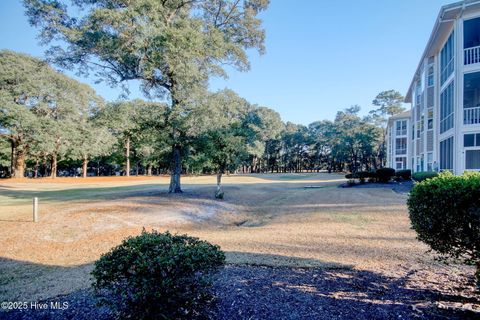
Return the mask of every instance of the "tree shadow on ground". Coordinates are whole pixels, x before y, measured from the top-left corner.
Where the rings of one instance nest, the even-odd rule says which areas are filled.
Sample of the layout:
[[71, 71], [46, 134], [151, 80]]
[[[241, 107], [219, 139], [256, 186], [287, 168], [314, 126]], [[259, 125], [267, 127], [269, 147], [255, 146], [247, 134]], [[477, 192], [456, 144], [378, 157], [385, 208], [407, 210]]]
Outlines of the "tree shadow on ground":
[[[453, 291], [445, 293], [434, 287], [420, 288], [410, 281], [413, 270], [398, 278], [388, 277], [379, 273], [352, 269], [348, 266], [319, 261], [314, 262], [319, 265], [323, 268], [297, 268], [242, 265], [227, 265], [216, 274], [212, 292], [216, 297], [205, 317], [212, 319], [477, 319], [480, 315], [480, 295], [467, 296]], [[26, 310], [0, 311], [0, 319], [113, 319], [106, 307], [98, 307], [91, 290], [87, 288], [74, 291], [68, 294], [43, 300], [49, 307], [44, 310], [32, 308], [28, 300], [29, 306]], [[85, 268], [85, 266], [66, 267], [48, 266], [1, 258], [0, 265], [16, 268], [17, 273], [46, 268], [50, 271], [74, 273], [76, 268]], [[257, 260], [260, 255], [266, 260], [273, 259], [297, 259], [299, 258], [253, 253], [227, 252], [228, 255], [254, 255]], [[62, 310], [52, 309], [50, 302], [68, 302], [68, 309]], [[53, 277], [51, 281], [62, 281]], [[42, 283], [47, 287], [54, 284]], [[5, 284], [3, 280], [0, 284], [3, 288]], [[470, 305], [470, 309], [460, 307]], [[39, 286], [37, 290], [46, 289]]]
[[[316, 261], [317, 264], [327, 266], [322, 268], [299, 268], [229, 265], [220, 273], [214, 289], [218, 298], [217, 303], [212, 312], [214, 318], [227, 319], [373, 319], [478, 319], [480, 315], [480, 295], [467, 295], [457, 292], [446, 293], [435, 287], [419, 288], [410, 279], [417, 270], [412, 270], [398, 278], [388, 277], [378, 273], [352, 269], [348, 266]], [[293, 258], [273, 255], [264, 255], [265, 260]], [[227, 252], [228, 255], [236, 254], [249, 255], [250, 253]], [[475, 311], [460, 307], [464, 305], [470, 306]], [[259, 254], [252, 254], [258, 259]]]

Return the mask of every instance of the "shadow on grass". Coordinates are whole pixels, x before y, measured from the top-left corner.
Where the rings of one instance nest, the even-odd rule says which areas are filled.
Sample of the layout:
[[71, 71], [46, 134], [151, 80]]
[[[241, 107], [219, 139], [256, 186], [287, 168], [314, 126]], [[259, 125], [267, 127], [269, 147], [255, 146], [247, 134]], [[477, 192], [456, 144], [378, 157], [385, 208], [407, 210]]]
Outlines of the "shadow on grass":
[[[230, 264], [220, 270], [216, 276], [212, 291], [216, 297], [215, 303], [210, 306], [207, 317], [215, 319], [408, 319], [416, 318], [427, 319], [478, 319], [480, 312], [475, 311], [475, 306], [480, 307], [480, 296], [466, 296], [451, 290], [446, 294], [434, 288], [419, 288], [410, 286], [409, 279], [417, 271], [413, 270], [399, 278], [387, 277], [379, 273], [355, 270], [347, 266], [311, 259], [302, 259], [268, 254], [227, 252], [227, 256], [234, 259], [246, 261], [287, 261], [296, 260], [295, 264], [305, 266], [310, 264], [313, 268], [268, 267], [258, 263], [254, 265]], [[0, 290], [3, 301], [16, 301], [20, 299], [30, 302], [39, 301], [34, 298], [36, 293], [50, 290], [61, 282], [68, 294], [50, 297], [42, 302], [68, 302], [69, 308], [65, 310], [37, 310], [30, 308], [20, 311], [0, 311], [0, 319], [50, 319], [54, 314], [56, 319], [64, 318], [89, 319], [112, 319], [107, 309], [98, 307], [89, 286], [90, 282], [88, 275], [91, 265], [67, 267], [48, 266], [2, 258], [0, 258]], [[26, 294], [25, 287], [26, 283], [31, 283], [32, 298], [18, 297], [19, 290]], [[472, 310], [462, 309], [461, 304], [469, 304], [474, 306]], [[75, 278], [65, 278], [76, 274], [79, 281], [74, 282]], [[48, 281], [33, 281], [40, 278]], [[440, 308], [441, 304], [451, 306]]]
[[324, 172], [317, 173], [305, 172], [300, 173], [259, 173], [239, 174], [239, 176], [251, 177], [260, 179], [265, 180], [282, 182], [283, 181], [287, 182], [290, 181], [304, 180], [307, 184], [311, 180], [345, 180], [344, 175], [340, 174], [332, 173], [331, 174]]
[[102, 200], [129, 197], [141, 195], [153, 195], [161, 192], [165, 192], [165, 186], [157, 184], [144, 184], [144, 185], [112, 187], [90, 188], [63, 189], [61, 190], [22, 190], [12, 189], [4, 186], [0, 187], [0, 195], [6, 199], [0, 202], [2, 205], [14, 204], [21, 202], [26, 203], [32, 201], [32, 198], [37, 197], [44, 202], [66, 201], [79, 200]]

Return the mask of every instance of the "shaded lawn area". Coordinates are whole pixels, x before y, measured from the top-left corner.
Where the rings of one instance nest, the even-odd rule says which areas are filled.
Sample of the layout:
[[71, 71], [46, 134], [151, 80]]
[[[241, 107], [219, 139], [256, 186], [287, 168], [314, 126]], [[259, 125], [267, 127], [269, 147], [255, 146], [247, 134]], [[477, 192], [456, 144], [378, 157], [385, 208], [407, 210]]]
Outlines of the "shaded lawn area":
[[[225, 176], [225, 201], [214, 200], [215, 177], [189, 177], [184, 180], [185, 194], [171, 195], [166, 192], [168, 178], [113, 182], [89, 181], [78, 183], [1, 183], [0, 215], [0, 300], [21, 299], [38, 300], [88, 289], [92, 262], [127, 236], [139, 234], [143, 228], [187, 233], [220, 245], [227, 253], [227, 262], [233, 266], [225, 271], [228, 276], [235, 276], [230, 272], [239, 266], [247, 277], [251, 265], [270, 267], [251, 272], [263, 272], [262, 285], [272, 286], [281, 291], [274, 281], [277, 268], [314, 268], [322, 278], [327, 269], [353, 273], [352, 277], [363, 272], [387, 279], [406, 290], [411, 287], [437, 293], [438, 300], [453, 287], [458, 288], [454, 295], [470, 303], [470, 309], [480, 308], [477, 300], [471, 303], [472, 292], [462, 292], [457, 284], [469, 282], [474, 269], [457, 265], [445, 266], [434, 261], [432, 255], [424, 253], [428, 249], [416, 240], [410, 225], [405, 204], [406, 196], [387, 189], [336, 188], [344, 180], [339, 174], [301, 174], [294, 177], [290, 174]], [[41, 218], [39, 223], [28, 222], [31, 217], [30, 197], [35, 193], [41, 198]], [[431, 298], [430, 292], [418, 301], [402, 296], [404, 306], [418, 305]], [[357, 299], [369, 288], [360, 286], [355, 289]], [[325, 292], [310, 295], [320, 303]], [[460, 303], [453, 298], [445, 302], [451, 306]], [[268, 271], [272, 273], [272, 283], [266, 284]], [[340, 273], [337, 280], [341, 289], [343, 277]], [[296, 274], [298, 269], [283, 269]], [[262, 317], [251, 309], [253, 317]], [[304, 188], [313, 185], [323, 188]]]

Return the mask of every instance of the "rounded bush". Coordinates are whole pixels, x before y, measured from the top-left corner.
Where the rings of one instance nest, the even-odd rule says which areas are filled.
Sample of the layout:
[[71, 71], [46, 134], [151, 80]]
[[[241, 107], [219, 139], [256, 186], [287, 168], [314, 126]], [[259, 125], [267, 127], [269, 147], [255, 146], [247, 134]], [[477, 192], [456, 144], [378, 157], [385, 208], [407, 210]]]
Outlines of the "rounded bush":
[[395, 170], [392, 168], [379, 168], [381, 169], [377, 169], [375, 173], [377, 181], [385, 183], [390, 181], [395, 175]]
[[218, 246], [209, 243], [186, 235], [173, 235], [168, 232], [160, 233], [156, 231], [148, 232], [143, 230], [140, 236], [126, 238], [121, 244], [102, 256], [95, 264], [92, 274], [94, 278], [93, 287], [103, 304], [107, 304], [119, 318], [130, 319], [174, 319], [191, 318], [195, 315], [200, 313], [210, 299], [208, 289], [211, 285], [211, 273], [225, 263], [225, 256]]
[[395, 175], [396, 177], [401, 179], [404, 180], [411, 180], [412, 176], [411, 170], [409, 169], [405, 170], [396, 170]]
[[425, 181], [425, 180], [437, 177], [439, 174], [436, 172], [415, 172], [414, 174], [413, 172], [412, 178], [414, 181], [419, 182]]
[[466, 263], [475, 263], [477, 267], [477, 285], [480, 285], [480, 173], [468, 173], [461, 176], [454, 176], [450, 173], [443, 173], [438, 176], [416, 184], [410, 193], [407, 204], [413, 229], [417, 232], [418, 239], [428, 245], [443, 256], [463, 259]]

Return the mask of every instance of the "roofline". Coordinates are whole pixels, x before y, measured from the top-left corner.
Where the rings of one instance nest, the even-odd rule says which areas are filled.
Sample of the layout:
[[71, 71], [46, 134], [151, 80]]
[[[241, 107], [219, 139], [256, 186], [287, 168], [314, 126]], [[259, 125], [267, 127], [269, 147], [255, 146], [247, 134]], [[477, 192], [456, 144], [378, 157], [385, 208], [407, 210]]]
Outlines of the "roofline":
[[431, 48], [434, 43], [434, 39], [441, 24], [445, 22], [449, 22], [450, 20], [446, 21], [442, 20], [442, 19], [446, 12], [461, 9], [465, 9], [466, 7], [480, 3], [480, 1], [476, 0], [465, 0], [442, 6], [438, 15], [433, 29], [423, 53], [419, 63], [417, 67], [404, 100], [404, 102], [409, 103], [413, 101], [411, 97], [414, 85], [417, 75], [419, 72], [423, 62], [427, 54]]

